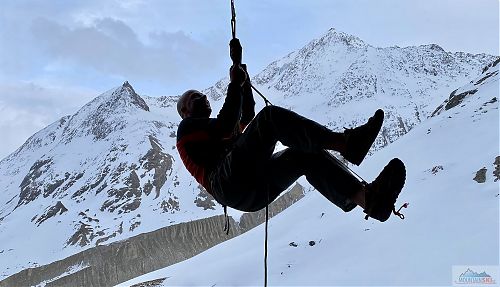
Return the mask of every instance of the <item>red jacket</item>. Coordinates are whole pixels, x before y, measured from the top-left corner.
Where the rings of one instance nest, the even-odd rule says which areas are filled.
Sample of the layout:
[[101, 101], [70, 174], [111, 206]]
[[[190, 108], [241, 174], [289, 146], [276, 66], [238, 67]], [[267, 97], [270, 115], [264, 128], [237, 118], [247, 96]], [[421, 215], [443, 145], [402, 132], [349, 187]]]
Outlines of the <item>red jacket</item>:
[[242, 87], [236, 84], [230, 83], [228, 86], [227, 95], [224, 104], [216, 118], [196, 118], [190, 117], [183, 119], [179, 125], [177, 132], [177, 149], [184, 164], [187, 169], [204, 188], [210, 193], [210, 185], [208, 181], [208, 176], [212, 170], [216, 167], [219, 162], [231, 149], [232, 145], [242, 131], [249, 123], [255, 115], [254, 108], [255, 104], [249, 80]]

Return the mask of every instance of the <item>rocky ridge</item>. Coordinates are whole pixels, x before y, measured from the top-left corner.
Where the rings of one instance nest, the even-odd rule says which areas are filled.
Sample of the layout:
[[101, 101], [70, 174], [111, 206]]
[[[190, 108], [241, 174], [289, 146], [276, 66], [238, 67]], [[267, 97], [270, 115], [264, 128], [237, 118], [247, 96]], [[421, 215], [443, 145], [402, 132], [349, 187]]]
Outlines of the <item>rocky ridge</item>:
[[[362, 124], [379, 107], [385, 111], [386, 116], [382, 130], [382, 136], [377, 139], [374, 149], [378, 149], [394, 141], [430, 116], [445, 94], [480, 74], [483, 68], [499, 58], [485, 54], [473, 54], [461, 52], [452, 53], [435, 44], [406, 47], [375, 47], [354, 36], [339, 31], [332, 28], [323, 37], [313, 40], [301, 49], [273, 62], [252, 78], [252, 83], [274, 104], [279, 105], [309, 116], [332, 129], [337, 130]], [[204, 92], [215, 100], [221, 102], [228, 80], [226, 77]], [[260, 100], [255, 93], [256, 101]]]
[[[64, 117], [29, 138], [23, 146], [0, 162], [0, 264], [5, 267], [0, 274], [0, 280], [27, 268], [37, 268], [97, 246], [125, 240], [133, 236], [169, 226], [220, 215], [223, 211], [208, 194], [185, 171], [175, 150], [176, 127], [179, 119], [174, 107], [176, 96], [155, 98], [138, 95], [129, 83], [124, 84], [101, 95], [80, 109], [76, 114]], [[337, 130], [363, 123], [376, 108], [382, 107], [387, 113], [381, 136], [377, 139], [376, 148], [389, 144], [424, 120], [451, 90], [479, 74], [484, 67], [499, 58], [482, 54], [450, 53], [435, 45], [402, 48], [398, 47], [380, 48], [374, 47], [353, 36], [331, 29], [324, 37], [312, 41], [302, 49], [272, 63], [253, 78], [253, 83], [269, 97], [272, 102], [294, 110]], [[223, 79], [205, 91], [214, 101], [214, 110], [221, 106], [228, 79]], [[31, 236], [37, 236], [37, 244], [32, 244]]]

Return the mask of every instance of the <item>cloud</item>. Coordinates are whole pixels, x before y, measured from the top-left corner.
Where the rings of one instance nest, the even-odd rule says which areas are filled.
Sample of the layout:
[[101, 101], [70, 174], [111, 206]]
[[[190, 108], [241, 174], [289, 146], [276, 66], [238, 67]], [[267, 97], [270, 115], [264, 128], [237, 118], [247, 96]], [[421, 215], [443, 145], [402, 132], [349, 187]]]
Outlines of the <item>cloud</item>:
[[68, 28], [46, 18], [39, 18], [33, 21], [32, 30], [37, 42], [46, 54], [48, 62], [55, 61], [78, 69], [87, 68], [107, 76], [115, 76], [140, 80], [163, 81], [167, 85], [182, 81], [189, 81], [219, 66], [221, 57], [225, 55], [225, 51], [221, 52], [199, 41], [194, 40], [183, 32], [170, 33], [163, 31], [150, 33], [148, 43], [143, 43], [132, 29], [123, 21], [110, 18], [103, 18], [94, 20], [93, 25]]
[[[1, 2], [0, 19], [0, 123], [4, 145], [10, 152], [22, 141], [41, 127], [84, 104], [85, 90], [94, 96], [128, 80], [140, 94], [160, 95], [180, 93], [189, 88], [203, 89], [210, 86], [227, 74], [229, 64], [227, 43], [230, 37], [230, 20], [229, 1], [177, 0], [95, 0], [49, 1], [18, 0]], [[236, 1], [237, 17], [237, 32], [244, 46], [244, 59], [253, 75], [270, 63], [325, 33], [331, 27], [357, 36], [374, 46], [438, 44], [448, 50], [498, 54], [498, 16], [499, 2], [495, 0], [427, 0], [411, 1], [389, 0], [314, 0], [277, 0], [273, 1]], [[4, 149], [0, 145], [0, 157]]]
[[2, 139], [0, 142], [0, 160], [14, 151], [23, 144], [25, 140], [35, 133], [63, 116], [75, 113], [80, 107], [97, 95], [95, 92], [86, 90], [78, 90], [64, 87], [52, 88], [45, 88], [32, 83], [19, 83], [17, 84], [0, 84], [0, 131]]

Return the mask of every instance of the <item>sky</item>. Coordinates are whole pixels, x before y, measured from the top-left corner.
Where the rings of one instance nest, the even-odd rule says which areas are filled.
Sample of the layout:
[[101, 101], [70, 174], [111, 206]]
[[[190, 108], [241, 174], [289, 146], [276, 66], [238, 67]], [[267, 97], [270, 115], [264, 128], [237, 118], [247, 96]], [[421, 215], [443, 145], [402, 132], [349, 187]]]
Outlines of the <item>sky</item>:
[[[230, 64], [228, 44], [231, 37], [230, 0], [53, 0], [0, 0], [0, 159], [15, 151], [28, 137], [63, 116], [75, 113], [80, 107], [100, 94], [129, 80], [139, 94], [151, 96], [178, 95], [188, 89], [205, 89], [227, 75]], [[244, 51], [243, 61], [248, 64], [250, 74], [256, 74], [267, 65], [326, 33], [330, 27], [357, 36], [367, 43], [378, 47], [418, 45], [436, 43], [446, 50], [499, 55], [499, 0], [236, 0], [237, 36], [241, 40]]]

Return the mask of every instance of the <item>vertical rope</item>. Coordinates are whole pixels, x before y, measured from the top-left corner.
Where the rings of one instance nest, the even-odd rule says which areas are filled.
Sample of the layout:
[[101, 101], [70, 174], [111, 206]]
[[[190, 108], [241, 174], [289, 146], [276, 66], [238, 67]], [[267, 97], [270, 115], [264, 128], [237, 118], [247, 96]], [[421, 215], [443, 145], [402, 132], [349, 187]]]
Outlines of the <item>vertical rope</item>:
[[[268, 249], [268, 231], [269, 211], [270, 198], [269, 195], [269, 190], [270, 189], [266, 188], [267, 201], [266, 208], [266, 213], [265, 232], [265, 253], [264, 257], [265, 273], [264, 287], [267, 287], [268, 278], [267, 277], [268, 269], [267, 265]], [[271, 103], [264, 97], [263, 97], [266, 101], [266, 106], [267, 106]], [[272, 122], [271, 116], [271, 112], [270, 115], [270, 119]], [[254, 88], [259, 94], [261, 93], [259, 92]]]
[[232, 38], [235, 39], [236, 37], [236, 16], [234, 4], [234, 0], [231, 0], [231, 12], [232, 16], [231, 21], [232, 34]]
[[[265, 241], [264, 264], [264, 286], [267, 287], [267, 283], [268, 279], [267, 277], [268, 269], [267, 265], [268, 249], [268, 232], [269, 210], [269, 192], [270, 191], [266, 190], [267, 196], [266, 212], [265, 223]], [[235, 11], [234, 0], [231, 0], [231, 24], [232, 38], [235, 39], [236, 37], [236, 15]], [[251, 88], [258, 93], [260, 97], [264, 100], [266, 106], [272, 105], [270, 101], [259, 91], [251, 84]], [[227, 217], [227, 212], [226, 215]]]
[[265, 232], [265, 246], [264, 265], [264, 269], [265, 274], [264, 279], [264, 286], [267, 287], [268, 278], [267, 277], [267, 272], [268, 270], [267, 265], [268, 247], [268, 228], [269, 212], [268, 203], [266, 206], [266, 213]]
[[224, 217], [225, 221], [224, 232], [227, 234], [225, 235], [229, 235], [230, 226], [229, 219], [227, 211], [227, 207], [226, 205], [222, 206], [224, 207]]

